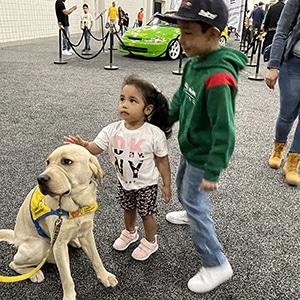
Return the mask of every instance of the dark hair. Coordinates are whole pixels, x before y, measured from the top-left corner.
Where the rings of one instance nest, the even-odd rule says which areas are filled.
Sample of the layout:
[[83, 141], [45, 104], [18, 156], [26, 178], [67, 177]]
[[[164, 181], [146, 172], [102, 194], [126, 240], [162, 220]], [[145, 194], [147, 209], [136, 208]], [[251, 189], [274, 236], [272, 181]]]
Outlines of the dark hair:
[[215, 26], [213, 26], [208, 24], [201, 21], [199, 21], [195, 23], [198, 23], [201, 27], [201, 31], [204, 35], [209, 29], [210, 28]]
[[122, 89], [126, 85], [132, 85], [142, 93], [144, 102], [146, 106], [149, 105], [153, 105], [153, 109], [150, 115], [146, 116], [146, 121], [160, 128], [165, 134], [168, 139], [171, 136], [172, 130], [168, 123], [168, 110], [169, 108], [168, 103], [168, 99], [160, 92], [156, 86], [143, 79], [142, 79], [135, 75], [126, 76], [122, 85]]
[[82, 8], [88, 8], [88, 4], [83, 4]]

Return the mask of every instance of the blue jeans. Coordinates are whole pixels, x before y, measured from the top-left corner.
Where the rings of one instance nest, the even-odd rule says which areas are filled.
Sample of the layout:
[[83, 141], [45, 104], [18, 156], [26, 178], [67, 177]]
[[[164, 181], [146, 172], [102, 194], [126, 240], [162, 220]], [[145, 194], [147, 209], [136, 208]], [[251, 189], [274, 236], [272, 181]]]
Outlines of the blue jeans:
[[86, 50], [90, 50], [90, 31], [89, 33], [88, 29], [86, 29], [85, 34], [85, 48]]
[[178, 170], [176, 181], [178, 197], [189, 218], [193, 242], [196, 249], [201, 255], [202, 259], [202, 265], [205, 267], [214, 267], [223, 264], [227, 259], [217, 238], [213, 221], [210, 215], [211, 213], [211, 209], [208, 197], [208, 193], [203, 191], [199, 191], [198, 188], [203, 178], [204, 172], [200, 169], [194, 167], [187, 162], [183, 156], [181, 156], [180, 163]]
[[[66, 35], [62, 33], [63, 37], [63, 51], [66, 50], [70, 50], [71, 47], [70, 46], [66, 37], [64, 36]], [[66, 34], [68, 38], [70, 38], [69, 27], [70, 26], [64, 26], [64, 29]]]
[[298, 122], [291, 147], [290, 152], [296, 153], [300, 154], [300, 127], [299, 123], [300, 105], [300, 58], [293, 56], [293, 57], [283, 62], [282, 66], [280, 70], [279, 75], [280, 102], [280, 109], [276, 124], [275, 142], [282, 143], [286, 143], [289, 134], [294, 122], [298, 118]]

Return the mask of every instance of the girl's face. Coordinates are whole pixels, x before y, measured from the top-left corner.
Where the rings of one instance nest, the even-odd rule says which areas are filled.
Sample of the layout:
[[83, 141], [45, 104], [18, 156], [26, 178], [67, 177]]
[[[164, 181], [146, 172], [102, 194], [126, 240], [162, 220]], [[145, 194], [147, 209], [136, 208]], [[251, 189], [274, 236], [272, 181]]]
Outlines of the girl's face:
[[[217, 39], [213, 36], [214, 32], [212, 32], [213, 29], [209, 30], [205, 33], [202, 32], [201, 27], [198, 23], [178, 20], [178, 25], [181, 32], [179, 41], [188, 58], [189, 57], [196, 56], [202, 56], [209, 52], [218, 48], [219, 42], [217, 37]], [[217, 45], [216, 43], [217, 40]]]
[[118, 105], [118, 113], [121, 118], [125, 121], [125, 126], [130, 129], [138, 128], [144, 124], [145, 120], [145, 116], [150, 114], [152, 110], [152, 105], [146, 106], [144, 101], [143, 94], [133, 85], [125, 85], [121, 91], [119, 104]]

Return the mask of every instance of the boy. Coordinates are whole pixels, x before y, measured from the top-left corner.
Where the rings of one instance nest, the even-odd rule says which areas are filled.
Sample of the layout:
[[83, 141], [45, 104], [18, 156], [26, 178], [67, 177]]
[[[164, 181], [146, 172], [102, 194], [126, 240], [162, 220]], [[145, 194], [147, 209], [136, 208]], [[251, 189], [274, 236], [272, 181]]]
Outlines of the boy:
[[188, 287], [192, 292], [203, 293], [208, 292], [232, 277], [233, 271], [216, 236], [214, 225], [210, 215], [211, 210], [208, 198], [208, 192], [217, 190], [219, 176], [222, 170], [227, 167], [229, 159], [233, 152], [235, 139], [234, 119], [235, 99], [237, 92], [237, 82], [238, 72], [248, 63], [245, 55], [236, 50], [219, 46], [219, 40], [220, 34], [227, 24], [228, 16], [228, 9], [222, 0], [183, 0], [178, 11], [174, 16], [160, 17], [172, 23], [177, 22], [181, 31], [180, 42], [184, 51], [189, 58], [185, 65], [180, 86], [174, 96], [170, 105], [169, 116], [170, 125], [179, 120], [178, 142], [182, 153], [176, 181], [178, 197], [185, 211], [171, 212], [165, 216], [168, 221], [175, 224], [190, 224], [194, 246], [202, 258], [202, 267], [196, 275], [189, 280]]
[[140, 8], [140, 10], [137, 15], [138, 25], [140, 27], [142, 26], [143, 22], [144, 15], [143, 10], [144, 12], [143, 8]]
[[87, 4], [83, 4], [83, 12], [81, 15], [80, 23], [80, 27], [83, 31], [85, 28], [85, 47], [83, 51], [87, 51], [91, 50], [90, 45], [90, 31], [92, 28], [94, 20], [92, 15], [89, 13], [89, 9]]

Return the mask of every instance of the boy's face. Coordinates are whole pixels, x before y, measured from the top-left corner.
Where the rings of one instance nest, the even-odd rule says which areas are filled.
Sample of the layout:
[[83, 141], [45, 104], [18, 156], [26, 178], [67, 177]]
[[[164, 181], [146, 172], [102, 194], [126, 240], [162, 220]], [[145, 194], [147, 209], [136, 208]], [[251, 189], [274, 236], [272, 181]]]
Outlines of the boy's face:
[[88, 8], [86, 7], [83, 8], [84, 13], [88, 13]]
[[202, 56], [209, 52], [213, 51], [219, 47], [219, 41], [218, 32], [216, 28], [210, 28], [207, 32], [203, 33], [202, 30], [201, 25], [195, 22], [178, 20], [178, 25], [181, 32], [179, 41], [182, 47], [185, 52], [187, 57], [198, 56]]

